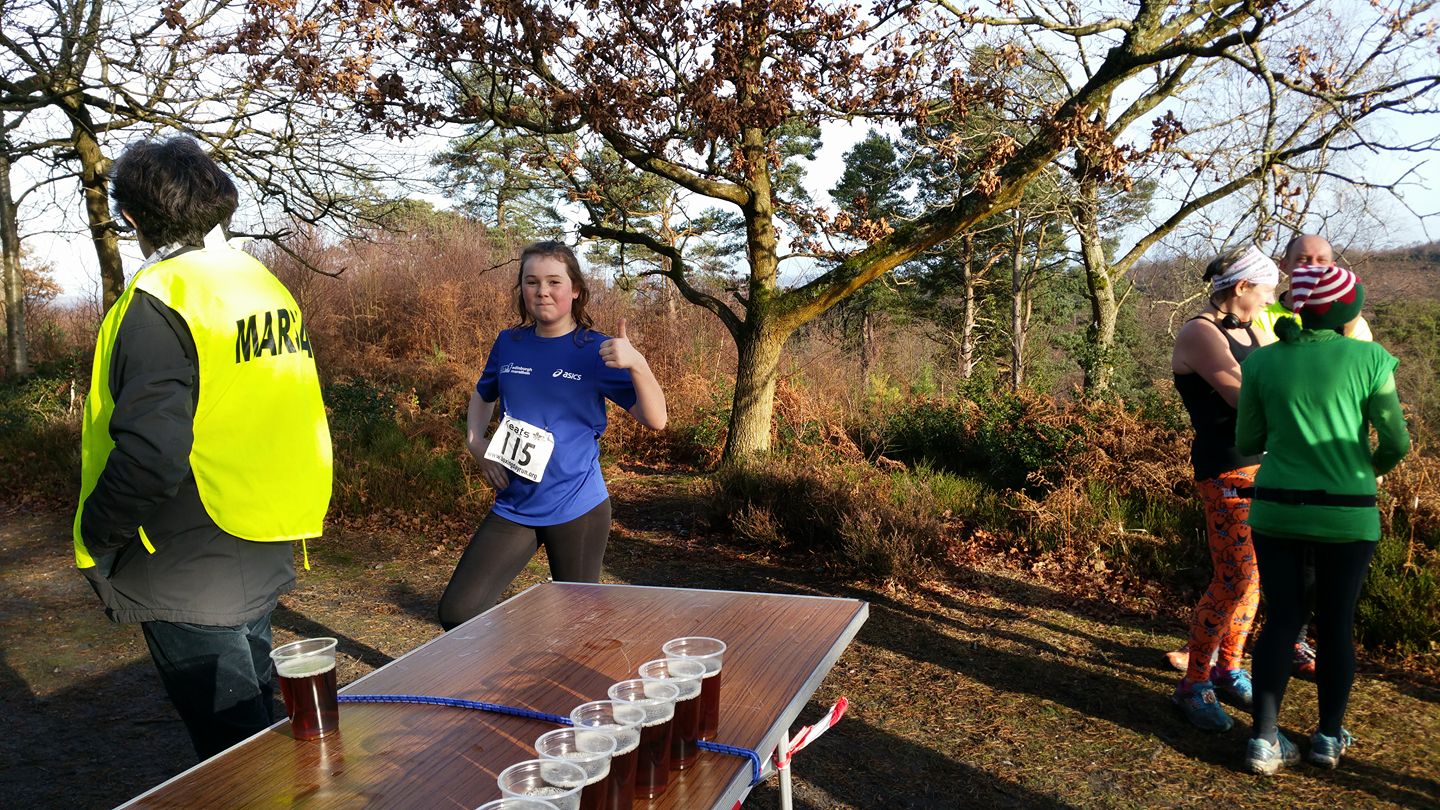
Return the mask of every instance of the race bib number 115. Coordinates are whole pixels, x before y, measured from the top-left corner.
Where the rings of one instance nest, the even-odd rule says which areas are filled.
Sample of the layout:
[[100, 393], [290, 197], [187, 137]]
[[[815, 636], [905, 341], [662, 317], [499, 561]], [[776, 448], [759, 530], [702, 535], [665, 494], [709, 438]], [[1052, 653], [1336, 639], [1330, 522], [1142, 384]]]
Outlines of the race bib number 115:
[[499, 425], [486, 451], [485, 458], [497, 462], [512, 472], [533, 482], [541, 481], [546, 465], [554, 450], [554, 438], [552, 433], [506, 414]]

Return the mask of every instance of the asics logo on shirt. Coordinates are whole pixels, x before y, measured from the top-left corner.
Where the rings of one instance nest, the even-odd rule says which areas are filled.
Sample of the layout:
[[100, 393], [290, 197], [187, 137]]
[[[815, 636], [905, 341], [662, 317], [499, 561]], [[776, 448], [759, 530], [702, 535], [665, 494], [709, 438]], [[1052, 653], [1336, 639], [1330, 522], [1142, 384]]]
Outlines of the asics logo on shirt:
[[499, 371], [500, 374], [507, 374], [530, 375], [533, 370], [529, 367], [520, 366], [512, 363], [507, 363], [502, 365]]
[[560, 378], [577, 381], [582, 380], [582, 375], [577, 373], [571, 373], [559, 368], [558, 368], [552, 373], [552, 378]]

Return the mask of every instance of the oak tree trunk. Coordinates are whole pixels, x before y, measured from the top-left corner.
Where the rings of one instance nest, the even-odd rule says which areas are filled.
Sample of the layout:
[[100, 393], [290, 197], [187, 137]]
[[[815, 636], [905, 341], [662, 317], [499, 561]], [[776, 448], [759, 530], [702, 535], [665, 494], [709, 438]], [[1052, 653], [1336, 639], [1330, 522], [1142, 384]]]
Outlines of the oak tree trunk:
[[738, 358], [735, 387], [727, 439], [722, 458], [726, 465], [755, 458], [769, 451], [775, 394], [780, 356], [790, 332], [769, 328], [765, 318], [752, 311], [743, 331], [737, 338]]
[[108, 196], [108, 161], [103, 154], [92, 128], [88, 109], [77, 102], [66, 109], [72, 124], [72, 142], [80, 163], [80, 178], [87, 221], [99, 264], [102, 288], [102, 309], [107, 312], [124, 291], [125, 282], [122, 261], [118, 246], [118, 236], [112, 220]]
[[1081, 358], [1084, 391], [1088, 394], [1101, 394], [1111, 386], [1114, 368], [1115, 337], [1119, 306], [1115, 293], [1115, 280], [1099, 228], [1099, 209], [1098, 180], [1086, 178], [1080, 183], [1080, 195], [1074, 210], [1074, 218], [1080, 239], [1082, 257], [1092, 318], [1087, 330], [1085, 350]]
[[5, 316], [0, 326], [4, 330], [5, 368], [9, 375], [22, 376], [29, 373], [28, 344], [25, 318], [24, 295], [25, 291], [21, 269], [21, 251], [18, 231], [17, 210], [12, 193], [10, 178], [10, 159], [7, 153], [0, 151], [0, 250], [3, 254], [3, 293]]
[[1023, 383], [1023, 369], [1025, 326], [1024, 307], [1024, 276], [1023, 253], [1025, 228], [1023, 215], [1018, 208], [1013, 212], [1014, 225], [1011, 255], [1011, 384], [1012, 390], [1018, 391]]

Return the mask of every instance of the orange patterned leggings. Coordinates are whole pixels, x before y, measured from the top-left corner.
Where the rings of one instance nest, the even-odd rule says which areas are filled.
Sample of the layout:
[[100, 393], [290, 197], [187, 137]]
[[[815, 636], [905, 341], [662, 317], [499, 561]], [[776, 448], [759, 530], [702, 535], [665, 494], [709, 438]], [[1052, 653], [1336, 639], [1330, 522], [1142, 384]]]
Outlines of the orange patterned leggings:
[[1197, 606], [1191, 624], [1186, 682], [1209, 680], [1209, 665], [1212, 655], [1217, 655], [1216, 666], [1225, 670], [1240, 667], [1245, 642], [1255, 617], [1260, 596], [1258, 568], [1247, 519], [1250, 501], [1234, 495], [1236, 488], [1252, 486], [1257, 465], [1226, 472], [1217, 477], [1195, 482], [1204, 506], [1213, 571], [1212, 580]]

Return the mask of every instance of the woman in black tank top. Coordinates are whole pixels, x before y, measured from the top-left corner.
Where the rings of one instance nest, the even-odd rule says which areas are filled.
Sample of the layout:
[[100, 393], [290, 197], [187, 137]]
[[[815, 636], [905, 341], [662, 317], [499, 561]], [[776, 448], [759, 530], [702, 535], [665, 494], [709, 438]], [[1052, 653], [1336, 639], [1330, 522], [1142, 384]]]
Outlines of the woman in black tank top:
[[1186, 322], [1178, 334], [1172, 358], [1173, 379], [1195, 429], [1190, 453], [1196, 486], [1204, 505], [1213, 570], [1212, 580], [1196, 608], [1190, 628], [1186, 671], [1171, 700], [1199, 729], [1227, 731], [1234, 723], [1216, 699], [1217, 687], [1248, 708], [1252, 693], [1249, 674], [1241, 665], [1244, 645], [1259, 601], [1258, 570], [1246, 520], [1250, 501], [1237, 495], [1239, 489], [1251, 486], [1260, 458], [1241, 455], [1235, 448], [1236, 405], [1241, 385], [1241, 362], [1254, 350], [1273, 341], [1275, 336], [1252, 328], [1250, 320], [1274, 300], [1279, 267], [1251, 246], [1227, 251], [1209, 265], [1204, 277], [1213, 287], [1203, 312]]

